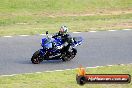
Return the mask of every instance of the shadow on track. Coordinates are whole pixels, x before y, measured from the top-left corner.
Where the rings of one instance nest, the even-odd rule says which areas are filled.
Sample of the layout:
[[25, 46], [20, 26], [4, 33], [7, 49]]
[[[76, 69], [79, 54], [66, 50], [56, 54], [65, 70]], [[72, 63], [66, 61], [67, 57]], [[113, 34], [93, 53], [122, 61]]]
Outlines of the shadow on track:
[[[62, 60], [45, 60], [40, 63], [38, 64], [60, 64], [67, 63], [62, 61]], [[24, 59], [22, 61], [22, 59], [18, 61], [19, 60], [15, 61], [15, 63], [24, 64], [33, 64], [30, 59], [31, 58], [28, 58]]]
[[61, 60], [44, 60], [44, 61], [39, 64], [58, 64], [65, 63]]

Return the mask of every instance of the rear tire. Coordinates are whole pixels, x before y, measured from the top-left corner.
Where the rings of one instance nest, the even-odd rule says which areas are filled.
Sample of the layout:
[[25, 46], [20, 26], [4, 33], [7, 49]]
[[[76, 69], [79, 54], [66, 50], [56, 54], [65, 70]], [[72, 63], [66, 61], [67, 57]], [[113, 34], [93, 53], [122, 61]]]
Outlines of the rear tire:
[[41, 57], [39, 52], [41, 52], [39, 50], [35, 52], [32, 57], [31, 60], [33, 64], [38, 64], [43, 61]]

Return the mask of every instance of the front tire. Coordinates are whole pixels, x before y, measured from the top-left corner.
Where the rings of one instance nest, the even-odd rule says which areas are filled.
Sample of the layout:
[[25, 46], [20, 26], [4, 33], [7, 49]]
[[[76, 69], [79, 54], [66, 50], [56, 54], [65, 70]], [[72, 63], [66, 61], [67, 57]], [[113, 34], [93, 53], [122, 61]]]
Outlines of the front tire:
[[35, 52], [32, 57], [31, 60], [33, 64], [38, 64], [43, 61], [41, 57], [39, 52], [41, 52], [39, 50]]

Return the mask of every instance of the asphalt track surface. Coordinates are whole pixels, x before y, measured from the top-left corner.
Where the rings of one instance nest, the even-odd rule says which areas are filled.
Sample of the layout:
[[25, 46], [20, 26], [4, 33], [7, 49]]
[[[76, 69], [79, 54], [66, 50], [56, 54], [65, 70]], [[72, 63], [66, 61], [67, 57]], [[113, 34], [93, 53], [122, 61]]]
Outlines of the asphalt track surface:
[[38, 64], [32, 64], [30, 60], [32, 56], [33, 53], [40, 48], [41, 48], [40, 44], [41, 38], [46, 37], [44, 36], [37, 35], [31, 36], [22, 36], [4, 37], [0, 37], [0, 75], [5, 75], [16, 74], [25, 73], [40, 72], [47, 71], [58, 70], [71, 69], [79, 67], [79, 65], [86, 67], [102, 66], [106, 65], [123, 64], [132, 63], [132, 30], [127, 31], [123, 30], [119, 31], [106, 31], [96, 32], [92, 32], [76, 33], [71, 35], [74, 36], [82, 36], [84, 40], [82, 45], [77, 47], [78, 52], [76, 56], [73, 60], [66, 62], [62, 62], [61, 60], [55, 61], [43, 61], [42, 63]]

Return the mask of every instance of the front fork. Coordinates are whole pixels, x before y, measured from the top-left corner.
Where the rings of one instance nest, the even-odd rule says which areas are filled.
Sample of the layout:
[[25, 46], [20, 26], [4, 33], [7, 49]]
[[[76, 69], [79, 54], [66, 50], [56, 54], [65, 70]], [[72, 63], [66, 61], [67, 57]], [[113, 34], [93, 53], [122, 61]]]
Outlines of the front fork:
[[43, 59], [43, 60], [49, 58], [49, 54], [46, 52], [49, 52], [45, 49], [40, 49], [39, 52], [40, 50], [40, 54]]
[[47, 50], [43, 49], [38, 50], [41, 52], [39, 52], [41, 57], [44, 57], [46, 53], [46, 51]]

